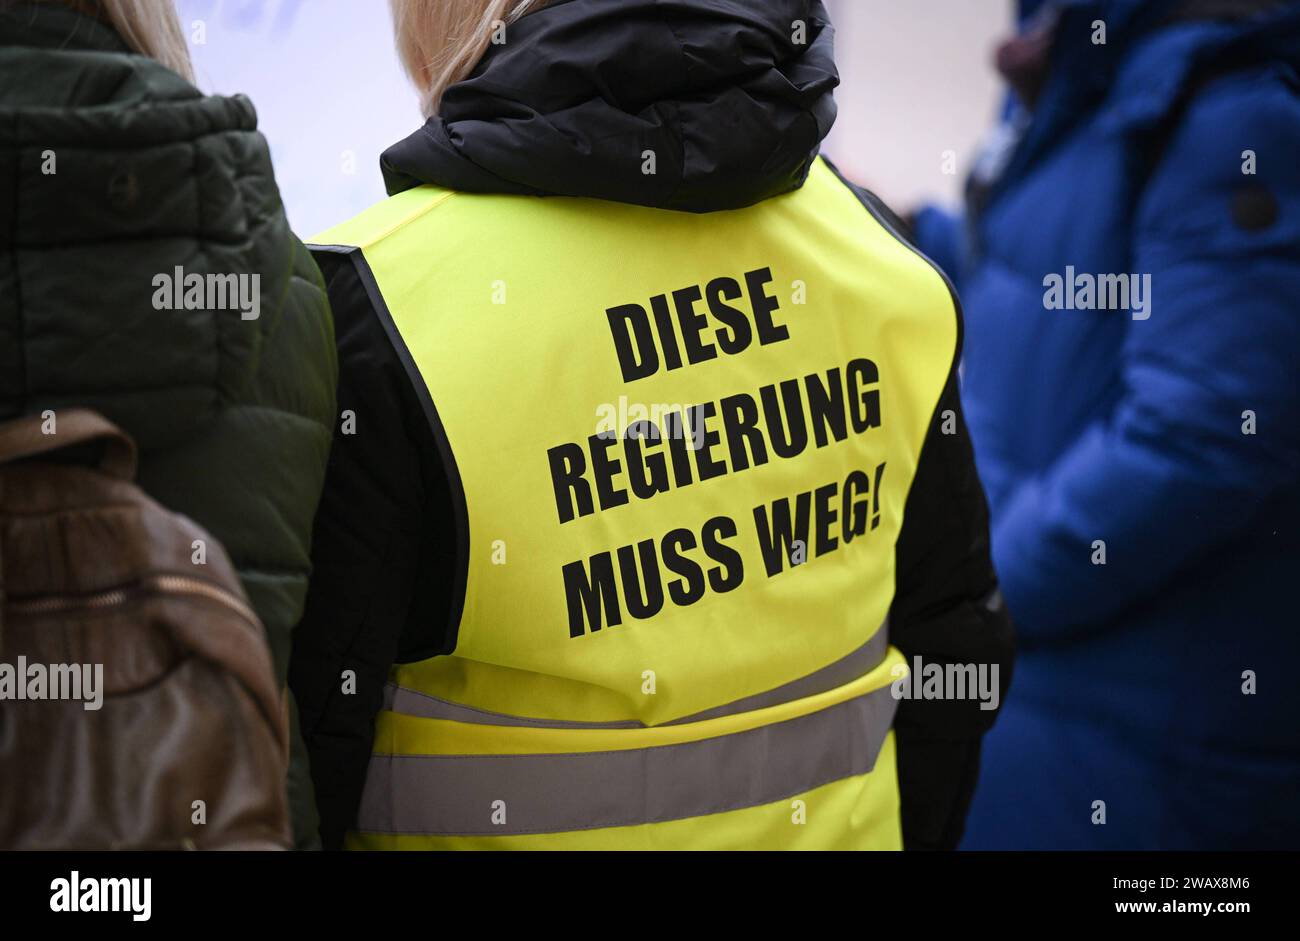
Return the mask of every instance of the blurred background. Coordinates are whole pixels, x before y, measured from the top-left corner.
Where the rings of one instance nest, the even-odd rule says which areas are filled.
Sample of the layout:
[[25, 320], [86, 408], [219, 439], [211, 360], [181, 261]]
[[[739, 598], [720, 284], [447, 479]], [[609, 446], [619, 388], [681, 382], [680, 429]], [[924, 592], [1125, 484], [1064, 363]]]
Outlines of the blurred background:
[[[379, 152], [423, 123], [412, 90], [395, 58], [387, 3], [375, 0], [177, 0], [201, 88], [216, 94], [246, 93], [257, 103], [261, 129], [270, 141], [278, 179], [292, 226], [305, 237], [351, 216], [385, 196], [377, 166]], [[837, 31], [837, 57], [843, 84], [837, 92], [839, 118], [824, 151], [847, 173], [902, 211], [924, 200], [955, 206], [975, 143], [997, 109], [998, 82], [990, 63], [995, 40], [1010, 28], [1012, 4], [1003, 0], [827, 0]], [[321, 109], [303, 108], [304, 100], [322, 102]]]

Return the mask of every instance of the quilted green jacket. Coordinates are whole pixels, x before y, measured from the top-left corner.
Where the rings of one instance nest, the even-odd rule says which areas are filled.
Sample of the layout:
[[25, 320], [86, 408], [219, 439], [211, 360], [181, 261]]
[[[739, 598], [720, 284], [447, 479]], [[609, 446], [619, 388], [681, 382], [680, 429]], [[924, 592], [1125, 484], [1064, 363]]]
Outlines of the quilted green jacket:
[[[60, 4], [0, 1], [0, 418], [84, 405], [99, 410], [134, 436], [141, 450], [139, 483], [155, 500], [197, 521], [224, 544], [263, 623], [283, 687], [293, 629], [301, 614], [310, 570], [311, 524], [323, 484], [335, 412], [336, 358], [331, 315], [318, 270], [288, 225], [253, 107], [246, 98], [206, 96], [151, 58], [131, 54], [111, 27]], [[316, 822], [305, 758], [293, 715], [295, 751], [288, 784], [297, 844], [306, 847], [315, 840]], [[210, 275], [231, 275], [225, 300], [209, 292]], [[184, 296], [190, 275], [201, 275], [206, 294]]]

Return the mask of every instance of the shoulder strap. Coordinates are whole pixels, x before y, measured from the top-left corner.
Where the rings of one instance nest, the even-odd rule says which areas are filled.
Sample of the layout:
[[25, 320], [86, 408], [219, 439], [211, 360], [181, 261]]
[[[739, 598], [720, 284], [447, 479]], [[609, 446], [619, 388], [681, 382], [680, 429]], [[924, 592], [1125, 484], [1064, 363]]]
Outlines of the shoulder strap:
[[47, 434], [44, 429], [45, 419], [40, 415], [29, 415], [0, 424], [0, 466], [20, 460], [54, 452], [80, 444], [95, 441], [101, 442], [103, 446], [97, 468], [109, 475], [127, 480], [134, 479], [137, 463], [136, 445], [128, 435], [99, 413], [88, 409], [75, 408], [58, 411], [53, 417], [54, 431]]

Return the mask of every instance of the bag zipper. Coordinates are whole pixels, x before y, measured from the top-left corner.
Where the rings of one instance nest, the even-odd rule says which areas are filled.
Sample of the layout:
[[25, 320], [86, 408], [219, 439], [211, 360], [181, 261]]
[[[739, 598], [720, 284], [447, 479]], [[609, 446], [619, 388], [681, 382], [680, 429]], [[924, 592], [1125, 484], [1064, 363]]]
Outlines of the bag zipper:
[[204, 598], [220, 605], [255, 627], [261, 624], [250, 607], [230, 591], [201, 579], [177, 575], [156, 575], [131, 584], [82, 595], [61, 595], [22, 599], [5, 598], [4, 607], [8, 614], [34, 616], [62, 613], [75, 610], [112, 608], [125, 604], [142, 596], [155, 595], [175, 595]]

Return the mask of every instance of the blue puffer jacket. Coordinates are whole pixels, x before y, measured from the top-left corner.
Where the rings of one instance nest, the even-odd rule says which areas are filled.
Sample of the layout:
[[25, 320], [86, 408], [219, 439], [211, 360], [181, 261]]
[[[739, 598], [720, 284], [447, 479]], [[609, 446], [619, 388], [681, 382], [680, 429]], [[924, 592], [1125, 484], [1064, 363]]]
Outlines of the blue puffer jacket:
[[[1243, 21], [1169, 15], [1168, 4], [1097, 0], [1067, 5], [1058, 26], [1050, 70], [1031, 117], [1009, 106], [1007, 124], [1023, 133], [961, 221], [927, 210], [917, 219], [917, 240], [958, 282], [966, 313], [963, 401], [992, 512], [995, 561], [1022, 646], [1015, 682], [999, 723], [986, 738], [983, 769], [964, 845], [974, 848], [1189, 848], [1300, 847], [1300, 270], [1300, 6], [1278, 3]], [[1077, 273], [1151, 275], [1146, 320], [1124, 310], [1046, 309], [1045, 277]], [[1107, 23], [1106, 45], [1091, 42], [1098, 19]]]

